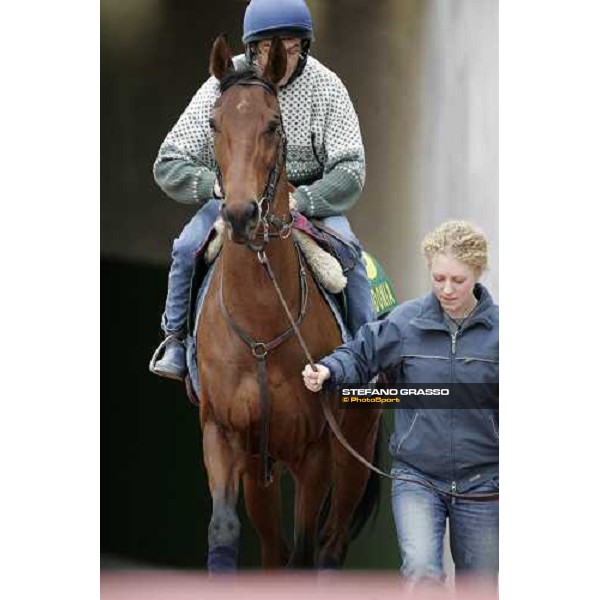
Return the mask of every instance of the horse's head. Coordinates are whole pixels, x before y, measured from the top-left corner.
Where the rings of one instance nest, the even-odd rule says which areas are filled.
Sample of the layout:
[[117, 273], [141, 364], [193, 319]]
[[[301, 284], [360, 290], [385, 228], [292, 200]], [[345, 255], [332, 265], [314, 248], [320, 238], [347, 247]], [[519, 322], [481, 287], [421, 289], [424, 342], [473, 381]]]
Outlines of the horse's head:
[[267, 64], [260, 77], [254, 70], [234, 72], [231, 53], [224, 36], [219, 36], [213, 45], [210, 62], [210, 72], [220, 81], [221, 95], [215, 103], [210, 125], [214, 133], [215, 157], [220, 173], [220, 184], [225, 197], [222, 211], [222, 215], [234, 242], [246, 243], [254, 239], [261, 219], [274, 204], [277, 186], [285, 169], [285, 138], [277, 96], [277, 84], [286, 73], [287, 55], [283, 43], [277, 38], [273, 39]]

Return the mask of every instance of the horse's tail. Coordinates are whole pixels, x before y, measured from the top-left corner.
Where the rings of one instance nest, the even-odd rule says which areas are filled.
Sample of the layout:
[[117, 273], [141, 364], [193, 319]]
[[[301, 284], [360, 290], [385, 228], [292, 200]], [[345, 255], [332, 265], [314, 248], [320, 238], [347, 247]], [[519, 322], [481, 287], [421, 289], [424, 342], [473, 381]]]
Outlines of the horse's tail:
[[[355, 540], [367, 523], [372, 519], [374, 523], [379, 510], [381, 490], [381, 477], [375, 472], [371, 470], [363, 496], [353, 516], [350, 526], [350, 541]], [[383, 417], [379, 420], [377, 436], [372, 463], [376, 466], [380, 466], [380, 460], [385, 449], [386, 439], [383, 423]]]

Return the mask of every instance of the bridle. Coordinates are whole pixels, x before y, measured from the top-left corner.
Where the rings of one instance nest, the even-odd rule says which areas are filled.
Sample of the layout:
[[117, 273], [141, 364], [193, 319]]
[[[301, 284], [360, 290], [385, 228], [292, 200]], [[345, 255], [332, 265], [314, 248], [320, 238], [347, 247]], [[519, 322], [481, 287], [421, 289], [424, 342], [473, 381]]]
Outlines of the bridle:
[[[279, 110], [279, 118], [277, 128], [275, 132], [278, 136], [278, 142], [275, 161], [269, 173], [265, 187], [257, 203], [259, 208], [259, 226], [262, 226], [262, 234], [257, 235], [263, 242], [257, 244], [254, 240], [246, 239], [246, 246], [256, 252], [264, 252], [264, 247], [272, 238], [285, 239], [291, 234], [293, 223], [293, 217], [290, 212], [290, 221], [285, 221], [274, 214], [270, 210], [287, 156], [287, 137], [284, 130], [281, 112]], [[253, 78], [235, 82], [223, 89], [223, 93], [234, 85], [241, 85], [245, 86], [256, 85], [261, 87], [276, 96], [275, 88], [264, 80], [257, 76]], [[224, 197], [226, 196], [221, 170], [217, 164], [217, 180]], [[276, 231], [270, 230], [272, 225]]]

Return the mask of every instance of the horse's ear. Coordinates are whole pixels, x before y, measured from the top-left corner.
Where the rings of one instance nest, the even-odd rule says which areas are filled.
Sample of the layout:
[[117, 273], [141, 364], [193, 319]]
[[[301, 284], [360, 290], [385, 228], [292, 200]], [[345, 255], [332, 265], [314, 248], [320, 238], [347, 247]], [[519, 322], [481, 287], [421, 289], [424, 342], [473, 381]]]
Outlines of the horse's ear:
[[262, 75], [265, 80], [269, 81], [275, 85], [285, 76], [287, 68], [287, 52], [283, 43], [279, 37], [274, 37], [272, 41], [267, 64]]
[[218, 36], [213, 44], [210, 57], [210, 65], [209, 70], [210, 74], [220, 80], [229, 72], [234, 69], [231, 52], [227, 42], [227, 38], [225, 34], [222, 34]]

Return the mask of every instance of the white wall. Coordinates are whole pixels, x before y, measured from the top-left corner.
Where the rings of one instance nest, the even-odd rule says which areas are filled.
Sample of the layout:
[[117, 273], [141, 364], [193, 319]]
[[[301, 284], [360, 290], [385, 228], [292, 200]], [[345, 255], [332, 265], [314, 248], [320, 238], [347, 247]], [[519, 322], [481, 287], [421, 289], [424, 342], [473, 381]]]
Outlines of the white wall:
[[498, 302], [498, 4], [496, 0], [409, 0], [400, 2], [388, 2], [381, 21], [390, 24], [390, 35], [385, 37], [388, 59], [385, 71], [373, 76], [378, 94], [384, 94], [388, 99], [378, 117], [386, 123], [385, 137], [371, 138], [368, 127], [374, 116], [361, 114], [362, 121], [368, 123], [364, 133], [367, 142], [368, 182], [364, 200], [353, 211], [352, 220], [367, 246], [381, 258], [404, 299], [425, 293], [428, 287], [427, 273], [419, 249], [420, 241], [425, 233], [446, 219], [457, 218], [471, 220], [483, 228], [490, 242], [491, 259], [489, 272], [483, 277]]

